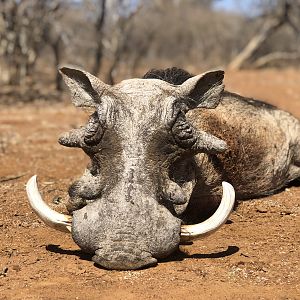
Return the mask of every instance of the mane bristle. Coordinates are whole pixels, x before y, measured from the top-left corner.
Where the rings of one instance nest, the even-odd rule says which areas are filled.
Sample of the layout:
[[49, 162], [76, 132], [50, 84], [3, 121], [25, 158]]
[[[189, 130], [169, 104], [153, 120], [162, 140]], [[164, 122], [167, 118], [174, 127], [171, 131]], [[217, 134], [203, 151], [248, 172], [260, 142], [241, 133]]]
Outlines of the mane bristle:
[[142, 78], [145, 79], [159, 79], [167, 82], [174, 85], [180, 85], [190, 78], [194, 76], [182, 68], [172, 67], [172, 68], [162, 69], [152, 69], [147, 72]]

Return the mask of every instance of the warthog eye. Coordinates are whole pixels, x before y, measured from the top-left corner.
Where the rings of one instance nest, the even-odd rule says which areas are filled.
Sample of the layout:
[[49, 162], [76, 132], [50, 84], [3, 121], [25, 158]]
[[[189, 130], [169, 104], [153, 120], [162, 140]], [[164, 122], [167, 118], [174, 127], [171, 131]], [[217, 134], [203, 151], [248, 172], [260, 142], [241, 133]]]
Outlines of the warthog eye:
[[189, 124], [185, 117], [184, 113], [180, 112], [178, 115], [176, 120], [172, 128], [172, 133], [175, 140], [178, 145], [182, 148], [187, 149], [193, 147], [197, 139], [197, 136], [195, 135], [195, 131], [191, 124]]
[[84, 137], [84, 141], [87, 145], [92, 146], [94, 146], [99, 143], [104, 133], [104, 129], [102, 125], [99, 120], [99, 118], [97, 112], [94, 112], [90, 117], [90, 118], [86, 127]]

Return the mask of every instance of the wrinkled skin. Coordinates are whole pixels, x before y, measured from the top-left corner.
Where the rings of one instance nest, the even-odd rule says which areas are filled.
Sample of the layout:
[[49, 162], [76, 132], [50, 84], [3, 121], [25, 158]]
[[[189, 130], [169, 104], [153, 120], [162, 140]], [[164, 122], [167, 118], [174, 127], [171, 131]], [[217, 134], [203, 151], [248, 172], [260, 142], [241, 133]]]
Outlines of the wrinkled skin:
[[[234, 185], [240, 198], [247, 198], [255, 195], [259, 189], [261, 195], [275, 191], [300, 175], [299, 166], [300, 158], [299, 121], [288, 114], [273, 108], [259, 107], [236, 95], [223, 93], [223, 71], [208, 72], [203, 75], [190, 78], [181, 85], [175, 86], [158, 79], [133, 79], [124, 81], [111, 87], [86, 72], [63, 67], [61, 71], [72, 93], [74, 105], [81, 107], [88, 107], [94, 110], [86, 125], [62, 135], [59, 140], [62, 145], [70, 147], [80, 147], [91, 158], [91, 163], [81, 178], [72, 184], [69, 190], [70, 197], [68, 209], [73, 215], [72, 234], [75, 241], [84, 251], [92, 253], [94, 262], [108, 269], [135, 269], [155, 264], [158, 258], [164, 258], [177, 249], [180, 241], [180, 227], [182, 223], [198, 222], [202, 217], [206, 217], [216, 209], [221, 196], [221, 180], [227, 180]], [[267, 138], [266, 127], [273, 129], [273, 138]]]

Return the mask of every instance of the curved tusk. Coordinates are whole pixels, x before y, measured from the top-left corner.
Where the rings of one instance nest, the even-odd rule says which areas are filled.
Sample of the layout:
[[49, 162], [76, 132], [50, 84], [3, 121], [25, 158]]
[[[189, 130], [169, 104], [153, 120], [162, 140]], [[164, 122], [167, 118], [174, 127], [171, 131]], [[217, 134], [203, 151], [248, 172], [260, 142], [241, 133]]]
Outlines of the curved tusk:
[[181, 241], [188, 241], [205, 237], [211, 234], [220, 228], [227, 220], [233, 208], [235, 201], [235, 193], [234, 189], [232, 185], [226, 182], [222, 182], [223, 194], [221, 202], [218, 208], [214, 214], [209, 218], [203, 222], [193, 225], [181, 225]]
[[29, 179], [26, 186], [27, 195], [29, 200], [30, 205], [33, 210], [42, 221], [49, 226], [55, 229], [60, 231], [69, 233], [71, 232], [72, 218], [71, 216], [65, 215], [57, 212], [50, 208], [43, 200], [38, 190], [37, 184], [36, 175], [35, 175]]

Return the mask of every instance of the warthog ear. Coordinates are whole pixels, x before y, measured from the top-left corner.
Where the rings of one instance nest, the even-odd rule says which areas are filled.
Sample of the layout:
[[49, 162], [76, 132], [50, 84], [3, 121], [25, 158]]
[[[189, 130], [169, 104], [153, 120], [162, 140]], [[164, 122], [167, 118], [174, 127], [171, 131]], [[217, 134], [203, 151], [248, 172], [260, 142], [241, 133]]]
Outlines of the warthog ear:
[[188, 109], [199, 108], [215, 108], [219, 104], [224, 87], [223, 81], [224, 75], [224, 71], [219, 70], [217, 71], [212, 71], [199, 75], [193, 77], [185, 81], [178, 89], [179, 96], [181, 97], [187, 106]]
[[110, 87], [101, 81], [90, 73], [76, 69], [65, 67], [61, 67], [60, 71], [66, 84], [69, 88], [71, 92], [72, 96], [72, 101], [75, 106], [80, 107], [95, 107], [101, 102], [100, 100], [102, 93]]

